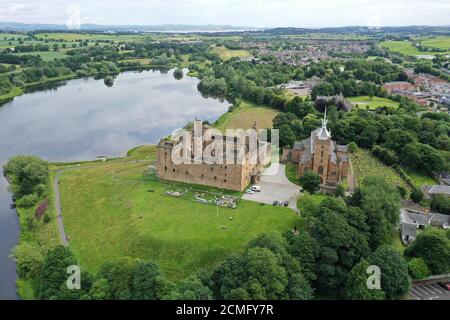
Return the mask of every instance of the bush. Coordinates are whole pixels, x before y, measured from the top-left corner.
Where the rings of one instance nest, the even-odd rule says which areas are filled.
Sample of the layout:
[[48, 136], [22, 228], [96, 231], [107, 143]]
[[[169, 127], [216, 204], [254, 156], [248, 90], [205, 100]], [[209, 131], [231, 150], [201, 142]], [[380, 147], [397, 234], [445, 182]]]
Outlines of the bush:
[[358, 147], [356, 143], [354, 142], [350, 142], [348, 145], [348, 150], [353, 153], [354, 152], [356, 151]]
[[319, 191], [321, 179], [320, 181], [320, 176], [316, 173], [312, 171], [307, 171], [299, 180], [300, 184], [304, 190], [311, 194], [317, 193], [315, 192]]
[[335, 195], [337, 197], [343, 197], [344, 199], [345, 195], [345, 188], [341, 185], [343, 184], [339, 184], [336, 188]]
[[409, 274], [413, 280], [418, 280], [426, 278], [430, 276], [431, 274], [426, 263], [425, 263], [424, 259], [420, 258], [414, 258], [409, 261], [408, 266], [408, 270]]
[[27, 208], [34, 206], [37, 202], [38, 200], [38, 196], [35, 194], [30, 194], [24, 196], [15, 202], [18, 207], [22, 207]]
[[432, 197], [431, 204], [431, 209], [438, 212], [442, 214], [450, 215], [450, 198], [446, 197], [442, 195], [437, 195]]
[[51, 218], [49, 214], [45, 214], [43, 220], [44, 223], [47, 224], [51, 221]]
[[422, 200], [424, 195], [420, 189], [414, 188], [416, 189], [413, 189], [410, 195], [411, 199], [412, 200], [416, 203], [420, 203]]

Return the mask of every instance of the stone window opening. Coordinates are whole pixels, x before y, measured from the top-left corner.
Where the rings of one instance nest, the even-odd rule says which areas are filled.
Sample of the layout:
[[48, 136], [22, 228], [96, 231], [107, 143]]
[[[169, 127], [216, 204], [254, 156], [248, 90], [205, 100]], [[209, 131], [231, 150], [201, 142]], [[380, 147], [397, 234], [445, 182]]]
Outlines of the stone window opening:
[[318, 170], [318, 174], [323, 174], [324, 169], [323, 166], [319, 166]]

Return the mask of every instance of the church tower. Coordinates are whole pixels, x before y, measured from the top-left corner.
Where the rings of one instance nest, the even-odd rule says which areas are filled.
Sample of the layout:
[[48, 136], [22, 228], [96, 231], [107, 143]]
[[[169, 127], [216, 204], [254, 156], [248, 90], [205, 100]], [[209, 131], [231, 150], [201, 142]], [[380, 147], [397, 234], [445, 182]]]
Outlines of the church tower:
[[332, 143], [331, 136], [331, 132], [327, 128], [328, 119], [327, 121], [326, 109], [323, 120], [322, 120], [322, 127], [318, 129], [316, 134], [313, 138], [315, 143], [314, 144], [313, 171], [317, 173], [321, 178], [321, 183], [325, 183], [327, 179], [329, 167], [331, 143]]

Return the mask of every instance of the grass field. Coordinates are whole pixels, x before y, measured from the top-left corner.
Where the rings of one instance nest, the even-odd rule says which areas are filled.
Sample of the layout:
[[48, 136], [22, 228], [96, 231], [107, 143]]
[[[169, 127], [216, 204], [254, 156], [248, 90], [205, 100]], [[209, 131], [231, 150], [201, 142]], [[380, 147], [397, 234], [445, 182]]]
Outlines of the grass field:
[[41, 57], [44, 61], [51, 61], [55, 59], [62, 59], [67, 57], [67, 55], [66, 54], [61, 52], [47, 51], [43, 51], [41, 52], [30, 52], [16, 53], [13, 54], [17, 55], [21, 55], [19, 56], [26, 55], [37, 55]]
[[75, 41], [84, 40], [95, 41], [99, 40], [106, 41], [104, 40], [117, 41], [129, 41], [142, 40], [149, 36], [139, 34], [133, 35], [125, 35], [103, 34], [98, 34], [76, 33], [41, 33], [36, 35], [37, 39], [44, 38], [42, 39], [56, 40]]
[[349, 98], [350, 101], [355, 108], [362, 109], [372, 109], [370, 110], [376, 109], [380, 107], [384, 107], [384, 106], [397, 108], [400, 104], [396, 102], [389, 99], [373, 96], [375, 97], [363, 96], [359, 96], [357, 97], [353, 97]]
[[431, 47], [435, 48], [444, 49], [450, 51], [450, 37], [447, 37], [443, 36], [441, 37], [437, 37], [426, 39], [422, 41], [422, 44], [427, 47]]
[[249, 52], [245, 50], [231, 50], [223, 46], [216, 46], [211, 50], [216, 53], [217, 53], [222, 60], [228, 60], [235, 57], [240, 58], [244, 58], [249, 57], [251, 56], [250, 52]]
[[286, 166], [285, 174], [289, 181], [295, 184], [299, 185], [299, 179], [297, 176], [297, 167], [295, 164], [291, 163], [287, 163]]
[[380, 177], [390, 184], [396, 186], [400, 186], [404, 188], [409, 191], [411, 189], [401, 177], [391, 168], [385, 165], [380, 161], [369, 153], [371, 151], [359, 149], [353, 153], [352, 152], [351, 159], [352, 163], [354, 172], [358, 185], [360, 184], [365, 177], [372, 176]]
[[248, 129], [253, 126], [255, 121], [257, 122], [257, 129], [272, 128], [272, 121], [275, 116], [279, 113], [279, 111], [268, 107], [262, 106], [258, 106], [249, 102], [242, 101], [240, 107], [230, 112], [223, 114], [216, 122], [214, 126], [220, 130], [229, 129]]
[[425, 185], [434, 185], [438, 183], [432, 178], [425, 173], [414, 170], [407, 168], [403, 168], [403, 169], [409, 177], [413, 180], [414, 184], [420, 187], [424, 186]]
[[[236, 209], [223, 208], [178, 198], [170, 197], [164, 194], [171, 186], [151, 179], [141, 180], [142, 174], [148, 167], [149, 163], [129, 161], [131, 163], [117, 162], [105, 163], [96, 168], [68, 171], [61, 176], [62, 207], [66, 231], [70, 238], [71, 247], [76, 254], [82, 266], [93, 272], [97, 271], [103, 262], [126, 256], [137, 257], [158, 263], [171, 279], [176, 280], [183, 278], [198, 268], [211, 268], [231, 253], [241, 251], [247, 242], [262, 233], [272, 230], [286, 231], [292, 228], [300, 219], [289, 209], [267, 205], [263, 206], [255, 202], [241, 201]], [[150, 154], [137, 148], [130, 153], [133, 158], [142, 158], [154, 157]]]
[[[419, 51], [416, 47], [414, 47], [412, 43], [408, 41], [383, 41], [385, 42], [380, 42], [380, 46], [383, 48], [406, 55], [410, 55], [414, 56], [419, 55], [429, 55], [450, 53], [450, 51], [444, 52], [423, 52]], [[425, 40], [428, 41], [434, 41], [431, 39], [429, 40]], [[426, 45], [426, 42], [422, 44]]]

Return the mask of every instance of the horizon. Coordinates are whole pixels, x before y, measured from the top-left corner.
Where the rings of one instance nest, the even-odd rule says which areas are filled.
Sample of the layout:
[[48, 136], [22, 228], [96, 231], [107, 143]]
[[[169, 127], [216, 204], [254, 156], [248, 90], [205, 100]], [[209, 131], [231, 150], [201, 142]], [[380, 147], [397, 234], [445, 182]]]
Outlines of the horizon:
[[30, 1], [20, 1], [12, 6], [8, 1], [0, 0], [0, 21], [7, 23], [74, 25], [92, 24], [106, 26], [155, 26], [162, 25], [231, 26], [253, 28], [303, 28], [307, 29], [349, 27], [353, 26], [366, 27], [434, 26], [449, 26], [448, 18], [450, 10], [450, 4], [442, 0], [432, 0], [425, 3], [418, 0], [399, 0], [394, 2], [387, 0], [336, 0], [332, 1], [318, 0], [306, 0], [302, 1], [290, 0], [249, 0], [244, 2], [236, 0], [217, 0], [213, 2], [205, 0], [179, 0], [167, 2], [162, 0], [132, 1], [115, 0], [111, 1], [101, 0], [93, 2], [85, 0], [77, 0], [67, 4], [60, 0], [43, 0], [38, 3]]

